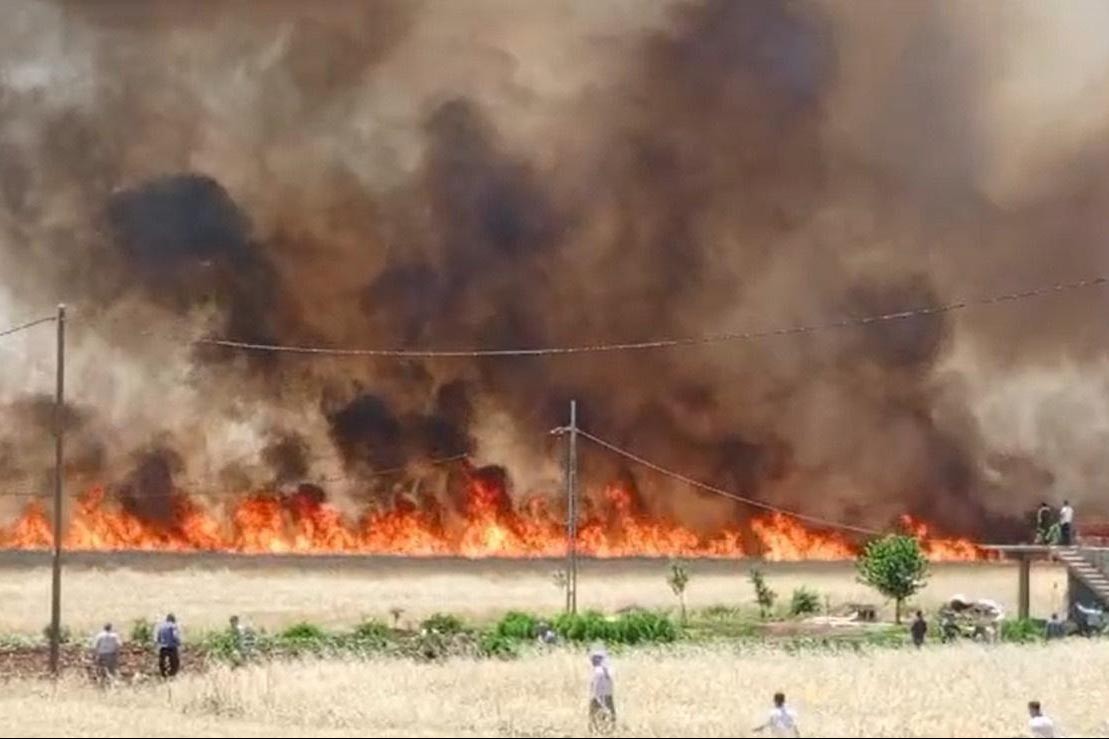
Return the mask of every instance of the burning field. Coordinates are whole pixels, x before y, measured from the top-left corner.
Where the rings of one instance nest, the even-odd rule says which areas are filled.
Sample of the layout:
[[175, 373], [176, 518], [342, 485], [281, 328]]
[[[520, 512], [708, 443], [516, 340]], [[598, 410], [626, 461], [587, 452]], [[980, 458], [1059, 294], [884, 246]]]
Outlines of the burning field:
[[[446, 509], [433, 497], [398, 500], [391, 510], [366, 512], [356, 517], [345, 516], [318, 487], [304, 486], [287, 494], [249, 494], [222, 506], [176, 493], [161, 502], [162, 520], [153, 520], [136, 512], [137, 500], [108, 496], [103, 488], [93, 488], [81, 495], [71, 513], [63, 544], [66, 549], [86, 551], [214, 551], [256, 554], [293, 553], [318, 554], [351, 553], [388, 555], [535, 558], [557, 557], [566, 554], [565, 519], [551, 510], [544, 499], [534, 498], [516, 508], [495, 471], [465, 469], [460, 473], [464, 490], [459, 509]], [[657, 556], [732, 558], [754, 555], [773, 561], [846, 559], [855, 555], [859, 542], [838, 532], [810, 530], [786, 515], [775, 513], [749, 519], [746, 523], [701, 535], [675, 522], [649, 517], [631, 489], [613, 484], [588, 501], [576, 538], [576, 548], [585, 556], [603, 558]], [[41, 549], [52, 545], [51, 523], [44, 507], [33, 501], [13, 524], [0, 530], [0, 548]], [[982, 552], [968, 540], [931, 537], [927, 526], [904, 516], [899, 527], [918, 537], [933, 561], [962, 561], [982, 558]]]

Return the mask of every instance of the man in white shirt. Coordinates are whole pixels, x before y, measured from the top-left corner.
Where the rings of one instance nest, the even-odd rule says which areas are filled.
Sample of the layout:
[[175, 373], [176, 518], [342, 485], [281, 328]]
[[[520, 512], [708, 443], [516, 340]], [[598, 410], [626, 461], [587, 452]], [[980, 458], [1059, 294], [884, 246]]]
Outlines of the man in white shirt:
[[1030, 716], [1029, 725], [1029, 734], [1031, 737], [1052, 739], [1055, 735], [1055, 731], [1054, 722], [1048, 717], [1042, 713], [1040, 701], [1031, 701], [1027, 704]]
[[590, 684], [590, 697], [589, 712], [590, 728], [593, 733], [606, 734], [612, 733], [615, 727], [614, 688], [612, 673], [607, 661], [605, 651], [600, 648], [594, 648], [589, 655], [592, 668]]
[[786, 707], [784, 693], [779, 692], [774, 695], [774, 707], [771, 711], [767, 721], [753, 730], [758, 733], [770, 728], [771, 734], [776, 737], [800, 737], [799, 731], [794, 713]]
[[118, 658], [121, 647], [121, 641], [119, 635], [113, 631], [111, 623], [107, 623], [101, 632], [96, 635], [92, 642], [92, 649], [98, 679], [115, 678], [118, 668]]
[[1059, 513], [1060, 533], [1060, 543], [1064, 546], [1072, 546], [1074, 510], [1068, 501], [1064, 500], [1063, 506], [1061, 508]]

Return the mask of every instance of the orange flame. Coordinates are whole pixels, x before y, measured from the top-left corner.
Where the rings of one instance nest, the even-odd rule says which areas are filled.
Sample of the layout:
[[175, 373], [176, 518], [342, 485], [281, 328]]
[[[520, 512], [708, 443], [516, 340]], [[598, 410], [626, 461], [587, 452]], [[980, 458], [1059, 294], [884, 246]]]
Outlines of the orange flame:
[[930, 532], [930, 528], [926, 523], [918, 521], [906, 514], [900, 517], [900, 521], [906, 532], [921, 541], [923, 550], [930, 560], [940, 562], [976, 560], [986, 558], [986, 553], [972, 542], [963, 538], [941, 538], [933, 536]]
[[751, 521], [751, 527], [762, 543], [765, 558], [772, 561], [794, 561], [812, 559], [834, 560], [852, 558], [857, 550], [848, 539], [837, 533], [820, 533], [807, 530], [797, 520], [779, 513], [772, 513], [766, 516]]
[[[257, 554], [272, 553], [351, 553], [417, 556], [508, 557], [525, 558], [562, 556], [567, 552], [564, 513], [552, 511], [548, 500], [537, 496], [515, 505], [501, 483], [477, 473], [469, 476], [461, 511], [453, 516], [433, 505], [428, 509], [400, 501], [390, 509], [368, 511], [356, 520], [346, 517], [317, 490], [306, 487], [293, 494], [253, 493], [240, 498], [224, 515], [196, 499], [177, 493], [170, 499], [165, 520], [152, 521], [132, 513], [97, 486], [82, 494], [70, 514], [62, 543], [70, 550], [222, 551]], [[737, 558], [749, 553], [771, 560], [846, 559], [858, 553], [858, 543], [839, 533], [811, 530], [787, 515], [775, 513], [750, 519], [745, 530], [733, 525], [705, 534], [646, 513], [632, 488], [613, 483], [584, 503], [574, 545], [582, 555], [596, 557], [659, 556]], [[0, 527], [0, 548], [45, 549], [53, 542], [48, 512], [34, 500], [9, 527]], [[985, 555], [968, 540], [932, 537], [928, 525], [906, 516], [901, 519], [906, 530], [920, 539], [929, 558], [939, 561], [980, 559]]]

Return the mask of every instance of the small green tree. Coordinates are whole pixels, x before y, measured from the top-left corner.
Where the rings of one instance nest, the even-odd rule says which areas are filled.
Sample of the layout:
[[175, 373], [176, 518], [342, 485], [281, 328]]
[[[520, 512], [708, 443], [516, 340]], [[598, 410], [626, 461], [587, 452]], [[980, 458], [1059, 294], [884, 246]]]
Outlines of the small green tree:
[[670, 564], [667, 579], [668, 584], [674, 593], [678, 598], [680, 603], [682, 623], [686, 623], [686, 606], [684, 596], [685, 590], [690, 578], [690, 575], [687, 567], [679, 561], [672, 561]]
[[551, 580], [555, 587], [561, 591], [565, 592], [568, 582], [568, 577], [566, 571], [560, 569], [555, 571], [551, 575]]
[[391, 608], [390, 607], [389, 612], [393, 619], [393, 625], [394, 629], [399, 629], [400, 619], [405, 612], [405, 609], [395, 606]]
[[756, 596], [756, 601], [759, 606], [762, 618], [768, 617], [773, 607], [777, 594], [766, 584], [764, 576], [760, 569], [754, 567], [749, 574], [749, 578], [755, 590]]
[[869, 542], [858, 557], [857, 566], [860, 580], [895, 601], [895, 622], [900, 624], [903, 601], [915, 593], [925, 584], [928, 574], [928, 562], [917, 539], [911, 536], [892, 534]]
[[154, 632], [154, 625], [148, 619], [142, 618], [137, 618], [132, 623], [130, 633], [130, 638], [132, 642], [143, 644], [148, 644], [153, 642]]
[[790, 614], [794, 616], [800, 616], [818, 613], [820, 609], [820, 599], [818, 593], [803, 586], [793, 590], [790, 606]]

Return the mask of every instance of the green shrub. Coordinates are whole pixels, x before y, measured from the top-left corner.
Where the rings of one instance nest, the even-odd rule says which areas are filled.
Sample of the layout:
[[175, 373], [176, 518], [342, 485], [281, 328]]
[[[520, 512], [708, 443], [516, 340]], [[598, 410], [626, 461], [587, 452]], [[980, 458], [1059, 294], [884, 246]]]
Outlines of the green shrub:
[[621, 615], [616, 622], [618, 637], [615, 641], [626, 644], [673, 642], [678, 638], [678, 628], [668, 616], [652, 611], [636, 611]]
[[650, 611], [634, 611], [623, 614], [616, 618], [610, 619], [595, 611], [588, 611], [581, 614], [562, 614], [554, 620], [553, 627], [560, 636], [569, 641], [582, 642], [598, 641], [625, 644], [634, 644], [656, 642], [671, 642], [677, 640], [679, 633], [678, 627], [666, 614]]
[[718, 620], [728, 620], [740, 618], [743, 614], [740, 608], [721, 604], [717, 604], [706, 608], [700, 611], [701, 616], [707, 619]]
[[414, 637], [408, 645], [407, 650], [409, 656], [422, 661], [440, 661], [450, 656], [450, 642], [446, 635], [436, 630], [426, 629]]
[[1045, 621], [1037, 619], [1006, 619], [1001, 622], [999, 636], [1002, 641], [1024, 643], [1037, 641], [1043, 638], [1045, 633]]
[[422, 629], [428, 631], [446, 635], [459, 633], [466, 630], [464, 623], [458, 617], [451, 614], [435, 613], [421, 623]]
[[358, 640], [380, 643], [388, 641], [391, 637], [391, 633], [388, 627], [383, 623], [374, 619], [368, 619], [356, 626], [353, 632], [353, 637]]
[[[245, 643], [228, 629], [205, 633], [198, 642], [208, 658], [240, 665], [246, 657], [258, 655], [271, 655], [288, 645], [289, 641], [281, 644], [272, 636], [262, 631], [251, 634], [249, 640]], [[294, 638], [292, 642], [296, 651], [301, 646], [314, 644], [310, 641], [298, 642]]]
[[0, 637], [0, 651], [11, 649], [27, 649], [36, 648], [42, 645], [33, 637], [22, 634], [2, 634]]
[[154, 641], [154, 626], [150, 621], [144, 618], [139, 618], [132, 622], [130, 633], [130, 640], [137, 643], [148, 644]]
[[609, 633], [609, 626], [603, 615], [594, 611], [588, 611], [578, 614], [561, 614], [555, 620], [553, 627], [560, 636], [571, 641], [592, 641], [605, 639]]
[[[59, 642], [62, 644], [67, 644], [71, 642], [71, 631], [66, 625], [62, 624], [59, 628]], [[47, 624], [43, 630], [43, 637], [48, 643], [51, 639], [52, 629], [52, 624]]]
[[206, 634], [202, 641], [205, 652], [211, 658], [222, 660], [229, 660], [238, 654], [238, 644], [233, 634], [228, 631], [219, 631]]
[[802, 586], [794, 590], [792, 594], [790, 606], [790, 614], [794, 616], [808, 615], [818, 613], [820, 609], [820, 597], [816, 592]]
[[478, 650], [481, 656], [509, 659], [515, 658], [518, 654], [516, 642], [513, 638], [493, 631], [483, 633], [479, 641]]
[[539, 620], [533, 614], [513, 611], [505, 614], [503, 618], [498, 622], [494, 629], [496, 635], [510, 639], [523, 640], [534, 638], [537, 634]]
[[320, 626], [306, 622], [301, 622], [285, 629], [280, 635], [282, 639], [290, 641], [304, 642], [311, 641], [323, 641], [327, 639], [327, 634]]

